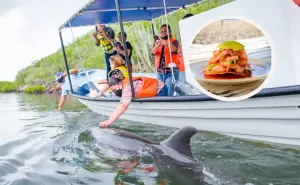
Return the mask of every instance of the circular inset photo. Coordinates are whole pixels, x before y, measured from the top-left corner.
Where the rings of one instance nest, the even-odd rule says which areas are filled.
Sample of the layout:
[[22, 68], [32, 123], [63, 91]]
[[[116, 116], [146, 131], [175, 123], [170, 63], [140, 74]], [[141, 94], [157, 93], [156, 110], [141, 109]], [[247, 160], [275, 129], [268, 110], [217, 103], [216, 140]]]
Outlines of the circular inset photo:
[[189, 48], [189, 63], [192, 74], [194, 78], [205, 91], [204, 93], [214, 98], [221, 100], [225, 100], [236, 99], [234, 100], [245, 99], [254, 95], [257, 90], [261, 87], [268, 76], [271, 68], [271, 50], [270, 43], [267, 36], [255, 26], [243, 20], [229, 19], [224, 19], [222, 20], [214, 21], [206, 26], [197, 34]]

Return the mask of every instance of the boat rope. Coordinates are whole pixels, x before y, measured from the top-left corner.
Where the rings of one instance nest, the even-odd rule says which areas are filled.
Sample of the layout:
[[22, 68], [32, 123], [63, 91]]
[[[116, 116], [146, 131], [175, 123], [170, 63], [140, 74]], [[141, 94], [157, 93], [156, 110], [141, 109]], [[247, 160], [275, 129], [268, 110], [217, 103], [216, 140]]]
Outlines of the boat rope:
[[168, 66], [171, 68], [172, 76], [172, 80], [173, 84], [175, 82], [174, 71], [174, 66], [177, 66], [173, 63], [171, 49], [170, 45], [171, 47], [170, 40], [169, 31], [168, 24], [167, 11], [166, 2], [167, 1], [163, 0], [164, 4], [165, 16], [164, 14], [166, 22], [167, 27], [166, 25], [167, 30], [168, 42], [169, 51], [171, 63], [171, 66]]
[[[86, 74], [87, 77], [89, 82], [92, 82], [89, 75], [86, 71], [84, 66], [82, 60], [78, 46], [74, 35], [72, 27], [70, 22], [67, 23], [69, 24], [73, 39], [73, 41], [75, 45], [76, 50], [80, 61], [80, 63], [83, 69], [85, 74]], [[89, 87], [90, 91], [93, 89], [91, 88], [89, 83], [87, 83]]]

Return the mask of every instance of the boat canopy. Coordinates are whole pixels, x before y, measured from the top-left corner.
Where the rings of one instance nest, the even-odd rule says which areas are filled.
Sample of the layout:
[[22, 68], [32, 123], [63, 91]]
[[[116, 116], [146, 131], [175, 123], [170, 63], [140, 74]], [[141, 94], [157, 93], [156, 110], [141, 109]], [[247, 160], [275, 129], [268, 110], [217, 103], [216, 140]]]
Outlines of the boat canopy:
[[[121, 31], [122, 42], [125, 43], [124, 33], [123, 22], [148, 21], [159, 17], [166, 14], [194, 4], [205, 0], [138, 0], [92, 0], [83, 7], [67, 20], [59, 29], [59, 33], [62, 49], [63, 55], [68, 77], [70, 87], [72, 93], [74, 93], [70, 76], [67, 58], [62, 37], [61, 30], [67, 28], [96, 25], [97, 24], [106, 24], [119, 22]], [[130, 85], [132, 93], [132, 97], [135, 98], [135, 95], [131, 73], [128, 67], [129, 78], [130, 80]], [[127, 47], [128, 46], [124, 45], [125, 57], [126, 66], [129, 66], [129, 60], [127, 51]]]
[[[95, 25], [100, 23], [105, 24], [115, 23], [119, 21], [118, 16], [117, 8], [116, 4], [114, 0], [93, 0], [88, 3], [64, 23], [60, 28], [61, 29], [70, 27], [75, 27], [88, 26]], [[164, 5], [163, 0], [119, 0], [119, 6], [123, 22], [148, 21], [159, 17], [165, 14]], [[204, 0], [165, 0], [166, 4], [167, 13], [169, 13], [202, 1]]]

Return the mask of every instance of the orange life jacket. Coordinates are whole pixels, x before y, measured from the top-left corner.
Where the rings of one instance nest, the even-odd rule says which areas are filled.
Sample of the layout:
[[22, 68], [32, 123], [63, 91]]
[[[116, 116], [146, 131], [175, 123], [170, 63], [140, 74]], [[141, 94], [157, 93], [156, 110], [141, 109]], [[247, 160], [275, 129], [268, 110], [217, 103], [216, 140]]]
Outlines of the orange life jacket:
[[178, 56], [179, 64], [179, 71], [181, 72], [185, 72], [184, 62], [183, 57], [184, 56], [180, 55]]
[[[135, 92], [135, 97], [138, 98], [155, 97], [156, 95], [158, 83], [158, 80], [154, 78], [153, 78], [138, 76], [139, 77], [134, 77], [132, 78], [133, 82], [137, 80], [142, 80], [143, 82], [143, 84], [140, 92]], [[129, 84], [129, 79], [125, 79], [122, 81], [123, 87]]]
[[[155, 67], [158, 68], [159, 68], [161, 55], [162, 49], [163, 46], [159, 46], [159, 47], [156, 54], [155, 55]], [[166, 67], [171, 63], [170, 52], [168, 45], [167, 47], [166, 45], [164, 49], [164, 54], [166, 63]], [[177, 66], [178, 67], [179, 67], [178, 56], [178, 54], [176, 53], [172, 53], [171, 55], [172, 59], [172, 62], [176, 64]], [[172, 37], [170, 39], [170, 44], [173, 44], [176, 39]]]

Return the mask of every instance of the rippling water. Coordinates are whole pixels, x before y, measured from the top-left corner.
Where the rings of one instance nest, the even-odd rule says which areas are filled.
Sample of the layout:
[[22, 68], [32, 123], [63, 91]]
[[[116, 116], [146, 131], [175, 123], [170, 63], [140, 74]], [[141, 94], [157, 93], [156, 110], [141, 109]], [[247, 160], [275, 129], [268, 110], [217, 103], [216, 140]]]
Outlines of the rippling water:
[[[114, 180], [118, 178], [125, 184], [145, 184], [154, 185], [159, 184], [163, 184], [184, 185], [189, 181], [188, 176], [184, 176], [180, 169], [175, 169], [169, 174], [159, 171], [144, 171], [138, 167], [127, 175], [119, 174], [118, 165], [125, 156], [112, 152], [109, 148], [105, 152], [97, 150], [86, 137], [85, 130], [91, 127], [97, 126], [99, 121], [106, 119], [106, 117], [92, 113], [75, 99], [68, 99], [64, 112], [56, 112], [59, 97], [52, 95], [0, 94], [0, 184], [29, 185], [91, 184], [104, 185], [123, 184]], [[206, 132], [201, 132], [193, 137], [191, 145], [195, 156], [203, 162], [206, 168], [204, 173], [208, 180], [208, 184], [232, 184], [281, 185], [300, 185], [300, 150], [281, 145], [271, 145], [241, 140]], [[155, 141], [161, 141], [165, 139], [177, 129], [172, 128], [119, 120], [113, 127], [118, 128]], [[153, 166], [150, 161], [147, 165]]]

